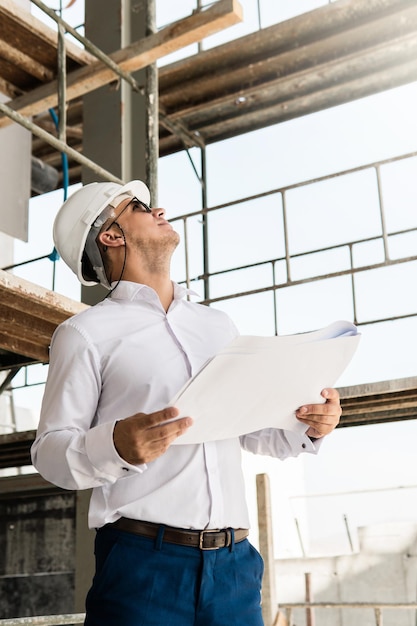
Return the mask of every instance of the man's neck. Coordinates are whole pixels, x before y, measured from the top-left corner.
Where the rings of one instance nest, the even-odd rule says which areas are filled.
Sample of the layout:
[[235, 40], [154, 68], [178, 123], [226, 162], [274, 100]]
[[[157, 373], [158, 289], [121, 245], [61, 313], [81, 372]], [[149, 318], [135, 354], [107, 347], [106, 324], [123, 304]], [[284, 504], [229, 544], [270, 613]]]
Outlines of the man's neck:
[[165, 311], [167, 311], [173, 300], [173, 295], [174, 291], [173, 284], [169, 275], [170, 274], [150, 273], [141, 271], [133, 274], [128, 272], [123, 276], [123, 280], [134, 282], [146, 285], [151, 288], [156, 292]]
[[[162, 248], [162, 250], [148, 248], [145, 253], [142, 249], [128, 251], [127, 261], [123, 273], [123, 280], [134, 282], [146, 285], [150, 287], [156, 292], [165, 311], [167, 311], [173, 300], [173, 285], [170, 276], [170, 263], [173, 249]], [[118, 275], [117, 267], [112, 277]], [[119, 265], [123, 260], [119, 259]]]

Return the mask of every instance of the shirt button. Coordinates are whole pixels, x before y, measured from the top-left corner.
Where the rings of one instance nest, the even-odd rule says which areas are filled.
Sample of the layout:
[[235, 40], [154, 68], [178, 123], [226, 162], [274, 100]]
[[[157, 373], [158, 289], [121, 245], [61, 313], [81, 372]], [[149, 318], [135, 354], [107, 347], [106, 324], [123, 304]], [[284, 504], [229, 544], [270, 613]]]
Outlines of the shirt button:
[[304, 442], [302, 445], [303, 450], [304, 449], [306, 448], [306, 444]]

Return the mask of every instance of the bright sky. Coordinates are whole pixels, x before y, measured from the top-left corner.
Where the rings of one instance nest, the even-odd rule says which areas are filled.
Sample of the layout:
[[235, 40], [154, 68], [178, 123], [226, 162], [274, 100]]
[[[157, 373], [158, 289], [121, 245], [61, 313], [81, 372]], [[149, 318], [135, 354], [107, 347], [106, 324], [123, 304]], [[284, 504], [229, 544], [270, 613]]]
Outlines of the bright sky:
[[[273, 496], [276, 554], [283, 557], [301, 554], [295, 519], [299, 524], [308, 553], [348, 552], [345, 515], [354, 538], [356, 527], [381, 521], [417, 521], [415, 498], [416, 478], [413, 443], [417, 434], [415, 421], [376, 426], [341, 429], [324, 442], [320, 454], [282, 462], [245, 455], [244, 465], [256, 541], [255, 473], [265, 471], [270, 475]], [[417, 150], [416, 123], [417, 83], [207, 147], [209, 202], [211, 206]], [[292, 253], [374, 235], [379, 228], [374, 184], [368, 171], [356, 177], [298, 190], [291, 196]], [[223, 269], [282, 255], [282, 228], [278, 196], [251, 202], [212, 214], [210, 225], [211, 269]], [[416, 359], [417, 317], [409, 317], [401, 321], [363, 326], [361, 347], [338, 385], [348, 385], [417, 375]], [[278, 291], [277, 301], [281, 334], [317, 329], [337, 319], [353, 319], [352, 305], [346, 277]], [[357, 281], [358, 316], [361, 321], [393, 315], [417, 313], [416, 262], [363, 274]], [[200, 208], [200, 187], [186, 155], [181, 153], [159, 160], [159, 202], [172, 218]], [[385, 207], [389, 232], [417, 226], [416, 197], [416, 158], [384, 168]], [[62, 199], [62, 190], [32, 200], [30, 210], [29, 243], [15, 242], [15, 262], [47, 254], [52, 250], [51, 224]], [[246, 300], [223, 301], [215, 305], [229, 312], [243, 334], [273, 334], [270, 293]], [[261, 0], [261, 21], [263, 26], [292, 16], [284, 11], [312, 9], [327, 2], [280, 2]], [[192, 11], [196, 2], [158, 0], [158, 24], [163, 25]], [[238, 273], [213, 285], [219, 292], [240, 291], [245, 284], [261, 285], [265, 277], [253, 270], [240, 277]], [[16, 273], [51, 288], [51, 262], [43, 261]], [[79, 298], [78, 282], [60, 262], [57, 274], [57, 290], [74, 298]], [[236, 37], [255, 29], [258, 18], [256, 1], [244, 0], [245, 24], [233, 28]], [[390, 240], [391, 255], [416, 255], [417, 249], [416, 235]], [[293, 267], [301, 276], [317, 262], [318, 267], [344, 264], [343, 253], [319, 260], [314, 257]], [[365, 244], [356, 248], [356, 263], [376, 263], [381, 254], [380, 244]], [[15, 392], [15, 402], [24, 406], [39, 407], [42, 386]], [[173, 278], [184, 280], [182, 247], [173, 262]], [[191, 264], [196, 275], [201, 271], [201, 253], [197, 244], [191, 249]], [[80, 0], [64, 14], [64, 19], [77, 25]], [[46, 367], [33, 368], [32, 379], [45, 376]], [[210, 45], [223, 41], [229, 32], [211, 39]], [[201, 227], [195, 222], [192, 232], [199, 241]], [[198, 167], [198, 155], [192, 153]]]

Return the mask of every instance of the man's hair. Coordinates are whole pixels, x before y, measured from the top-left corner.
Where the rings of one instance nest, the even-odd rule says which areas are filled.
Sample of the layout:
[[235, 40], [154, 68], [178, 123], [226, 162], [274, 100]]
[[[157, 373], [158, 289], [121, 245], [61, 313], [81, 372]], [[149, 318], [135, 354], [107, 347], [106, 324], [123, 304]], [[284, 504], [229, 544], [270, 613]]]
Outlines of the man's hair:
[[84, 249], [81, 260], [82, 270], [82, 274], [86, 280], [93, 281], [98, 283], [100, 282], [98, 278], [90, 260]]
[[[95, 271], [92, 263], [88, 255], [84, 249], [81, 260], [82, 270], [83, 275], [87, 280], [101, 283]], [[100, 233], [107, 229], [103, 226], [96, 238], [96, 243], [102, 259], [104, 271], [109, 280], [110, 275], [111, 265], [111, 261], [106, 253], [105, 248], [98, 238]]]

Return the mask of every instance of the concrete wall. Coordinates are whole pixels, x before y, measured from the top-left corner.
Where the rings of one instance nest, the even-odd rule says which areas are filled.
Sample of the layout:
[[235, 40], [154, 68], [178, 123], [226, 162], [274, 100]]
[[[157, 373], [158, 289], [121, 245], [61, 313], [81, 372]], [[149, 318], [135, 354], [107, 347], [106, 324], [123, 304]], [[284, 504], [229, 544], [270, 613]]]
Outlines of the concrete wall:
[[[359, 540], [360, 548], [359, 553], [328, 558], [313, 558], [280, 560], [276, 562], [277, 600], [280, 604], [305, 601], [305, 573], [311, 573], [312, 602], [376, 602], [417, 602], [417, 524], [411, 523], [377, 525], [359, 529]], [[316, 624], [320, 626], [375, 626], [376, 622], [373, 609], [326, 609], [315, 609]], [[415, 610], [386, 609], [383, 613], [383, 626], [414, 626], [417, 622], [417, 614]], [[294, 626], [307, 626], [305, 610], [297, 609], [293, 612]]]
[[0, 619], [15, 617], [50, 614], [72, 613], [74, 605], [75, 534], [75, 495], [72, 491], [59, 493], [25, 495], [20, 497], [13, 493], [1, 495], [0, 502], [0, 587]]

